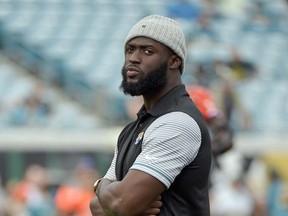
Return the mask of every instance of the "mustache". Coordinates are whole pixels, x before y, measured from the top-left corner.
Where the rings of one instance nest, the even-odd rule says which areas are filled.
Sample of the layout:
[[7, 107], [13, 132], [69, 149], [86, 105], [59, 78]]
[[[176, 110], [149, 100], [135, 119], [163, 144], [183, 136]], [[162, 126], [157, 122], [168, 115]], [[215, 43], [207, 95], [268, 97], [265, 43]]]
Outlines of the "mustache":
[[129, 64], [123, 67], [123, 68], [125, 72], [132, 69], [133, 70], [137, 70], [135, 71], [141, 72], [141, 69], [137, 66], [133, 64]]

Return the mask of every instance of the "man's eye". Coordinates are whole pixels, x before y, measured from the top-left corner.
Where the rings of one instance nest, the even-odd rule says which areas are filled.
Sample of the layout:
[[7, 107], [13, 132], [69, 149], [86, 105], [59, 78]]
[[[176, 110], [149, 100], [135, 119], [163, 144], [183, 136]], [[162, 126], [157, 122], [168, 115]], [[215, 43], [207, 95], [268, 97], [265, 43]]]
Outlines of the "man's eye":
[[126, 48], [126, 53], [130, 53], [134, 50], [132, 48]]
[[144, 52], [149, 55], [153, 54], [153, 51], [151, 50], [145, 50]]

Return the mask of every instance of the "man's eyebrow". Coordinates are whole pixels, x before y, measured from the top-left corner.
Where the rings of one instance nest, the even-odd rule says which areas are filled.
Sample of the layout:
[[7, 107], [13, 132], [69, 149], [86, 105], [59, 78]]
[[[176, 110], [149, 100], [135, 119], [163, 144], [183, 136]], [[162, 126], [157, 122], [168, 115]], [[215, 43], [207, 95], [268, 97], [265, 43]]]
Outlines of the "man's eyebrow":
[[127, 44], [126, 48], [127, 47], [138, 47], [142, 49], [149, 48], [154, 48], [155, 46], [150, 44], [144, 45], [131, 44]]
[[148, 48], [154, 48], [156, 46], [150, 45], [140, 45], [139, 47], [143, 49]]

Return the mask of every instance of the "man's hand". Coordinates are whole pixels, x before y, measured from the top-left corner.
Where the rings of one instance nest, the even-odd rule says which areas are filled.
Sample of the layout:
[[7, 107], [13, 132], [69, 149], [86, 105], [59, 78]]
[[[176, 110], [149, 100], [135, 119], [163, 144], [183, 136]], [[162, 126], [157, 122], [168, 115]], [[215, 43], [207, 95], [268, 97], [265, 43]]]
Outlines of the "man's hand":
[[90, 210], [92, 214], [92, 216], [106, 216], [106, 215], [101, 205], [97, 196], [95, 195], [93, 199], [90, 202]]
[[162, 206], [161, 196], [158, 196], [157, 198], [145, 212], [143, 215], [140, 216], [155, 216], [160, 213], [160, 210]]
[[[162, 206], [161, 196], [158, 196], [157, 198], [151, 205], [141, 216], [155, 216], [160, 213], [160, 210]], [[92, 216], [107, 216], [107, 213], [105, 213], [101, 205], [97, 196], [96, 196], [91, 200], [90, 205], [90, 210], [92, 214]]]

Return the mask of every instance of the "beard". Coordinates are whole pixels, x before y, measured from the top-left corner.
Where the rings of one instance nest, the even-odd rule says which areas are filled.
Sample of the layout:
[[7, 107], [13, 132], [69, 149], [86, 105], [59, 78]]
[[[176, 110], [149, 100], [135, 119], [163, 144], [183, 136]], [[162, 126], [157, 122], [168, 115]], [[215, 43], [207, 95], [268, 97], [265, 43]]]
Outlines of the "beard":
[[142, 71], [139, 72], [139, 78], [138, 82], [127, 82], [127, 79], [125, 71], [125, 67], [123, 65], [122, 72], [122, 77], [123, 79], [121, 83], [120, 88], [126, 96], [127, 95], [135, 96], [146, 95], [152, 95], [156, 92], [158, 91], [166, 85], [167, 81], [167, 71], [168, 67], [166, 62], [162, 63], [160, 66], [154, 70], [148, 71], [146, 77]]

